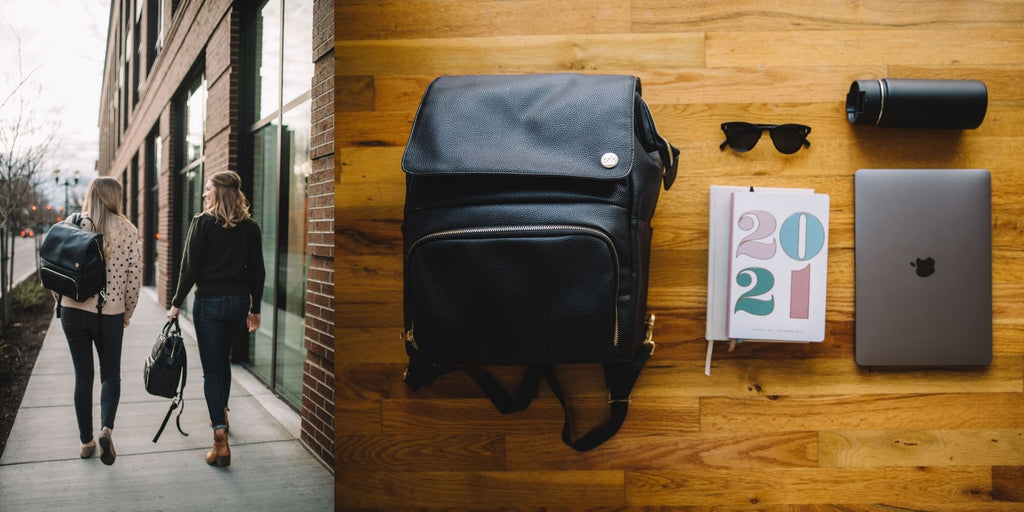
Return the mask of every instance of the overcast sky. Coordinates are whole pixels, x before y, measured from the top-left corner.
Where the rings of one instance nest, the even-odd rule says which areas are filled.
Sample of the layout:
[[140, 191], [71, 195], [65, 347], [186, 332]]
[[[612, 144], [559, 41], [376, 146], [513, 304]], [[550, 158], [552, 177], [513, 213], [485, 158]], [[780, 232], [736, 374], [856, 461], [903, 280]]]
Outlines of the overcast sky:
[[[79, 195], [85, 190], [84, 183], [96, 175], [95, 168], [99, 144], [98, 115], [110, 4], [110, 0], [0, 0], [0, 103], [17, 87], [16, 94], [32, 101], [38, 114], [50, 122], [59, 118], [59, 149], [47, 167], [64, 171], [80, 170], [82, 179]], [[12, 114], [9, 102], [0, 112], [0, 118]], [[28, 75], [25, 85], [17, 85]], [[19, 39], [21, 64], [19, 69]]]

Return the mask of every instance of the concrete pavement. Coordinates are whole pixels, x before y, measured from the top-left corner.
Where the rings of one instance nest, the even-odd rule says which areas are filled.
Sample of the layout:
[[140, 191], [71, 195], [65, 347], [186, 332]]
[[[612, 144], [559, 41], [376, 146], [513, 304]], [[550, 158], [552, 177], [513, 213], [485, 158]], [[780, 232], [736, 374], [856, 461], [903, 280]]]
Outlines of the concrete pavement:
[[[58, 319], [54, 319], [47, 333], [0, 464], [0, 512], [49, 510], [86, 511], [216, 510], [221, 511], [325, 511], [333, 509], [333, 476], [299, 441], [299, 416], [244, 369], [234, 365], [229, 414], [232, 461], [228, 469], [207, 466], [203, 456], [213, 443], [203, 394], [202, 371], [191, 323], [182, 322], [189, 359], [182, 428], [191, 435], [182, 437], [171, 418], [157, 445], [151, 442], [171, 401], [146, 394], [142, 382], [143, 363], [165, 321], [166, 310], [159, 306], [152, 290], [145, 289], [125, 337], [122, 356], [121, 395], [113, 436], [117, 459], [111, 467], [102, 464], [97, 454], [88, 460], [79, 459], [79, 442], [73, 403], [74, 375], [70, 354]], [[94, 389], [95, 432], [99, 433], [99, 381], [98, 370]]]

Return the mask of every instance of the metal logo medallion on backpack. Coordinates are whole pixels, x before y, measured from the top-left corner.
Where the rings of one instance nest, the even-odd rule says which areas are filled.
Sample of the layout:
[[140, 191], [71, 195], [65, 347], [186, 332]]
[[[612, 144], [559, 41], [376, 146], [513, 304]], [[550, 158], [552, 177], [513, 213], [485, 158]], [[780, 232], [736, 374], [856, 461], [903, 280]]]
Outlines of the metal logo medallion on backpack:
[[[415, 389], [444, 374], [456, 370], [468, 372], [503, 413], [526, 409], [540, 380], [545, 379], [565, 405], [552, 363], [604, 362], [613, 417], [579, 440], [571, 440], [567, 419], [562, 441], [580, 451], [591, 449], [615, 434], [624, 419], [630, 390], [653, 347], [649, 333], [654, 318], [645, 315], [652, 218], [662, 185], [667, 190], [675, 179], [678, 151], [659, 135], [640, 92], [640, 79], [630, 76], [556, 74], [548, 75], [440, 77], [430, 85], [419, 107], [402, 163], [406, 176], [406, 201], [403, 221], [405, 342], [410, 361], [405, 383]], [[459, 366], [473, 364], [524, 364], [530, 369], [514, 399], [488, 373]]]

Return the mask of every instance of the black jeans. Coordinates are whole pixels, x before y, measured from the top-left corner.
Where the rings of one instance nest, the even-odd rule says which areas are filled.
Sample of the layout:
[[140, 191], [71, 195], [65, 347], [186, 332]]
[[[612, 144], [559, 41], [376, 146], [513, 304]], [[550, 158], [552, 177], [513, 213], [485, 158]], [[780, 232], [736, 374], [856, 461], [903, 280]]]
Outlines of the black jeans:
[[81, 442], [86, 443], [93, 439], [92, 407], [93, 385], [95, 374], [93, 359], [93, 346], [96, 346], [99, 361], [101, 388], [101, 426], [113, 429], [120, 396], [120, 368], [124, 327], [124, 314], [110, 315], [102, 315], [102, 340], [97, 341], [97, 313], [66, 307], [61, 307], [61, 323], [70, 348], [75, 375], [74, 403]]
[[204, 391], [211, 422], [214, 428], [223, 428], [226, 422], [224, 411], [228, 403], [231, 380], [230, 351], [236, 340], [247, 333], [246, 321], [251, 299], [247, 296], [196, 296], [193, 305], [193, 319], [204, 377]]

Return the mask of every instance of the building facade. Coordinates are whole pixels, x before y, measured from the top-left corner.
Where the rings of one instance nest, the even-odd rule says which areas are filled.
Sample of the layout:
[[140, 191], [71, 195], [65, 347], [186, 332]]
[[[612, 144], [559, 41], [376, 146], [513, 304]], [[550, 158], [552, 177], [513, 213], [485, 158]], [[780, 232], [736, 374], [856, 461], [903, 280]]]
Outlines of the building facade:
[[[99, 117], [100, 139], [99, 174], [120, 179], [125, 185], [124, 212], [141, 230], [144, 285], [154, 288], [162, 304], [168, 308], [176, 285], [185, 232], [193, 215], [202, 209], [201, 194], [207, 175], [224, 170], [238, 171], [263, 236], [263, 254], [267, 270], [262, 307], [263, 325], [255, 334], [235, 345], [234, 357], [301, 414], [301, 440], [330, 468], [334, 461], [334, 268], [333, 83], [333, 4], [311, 0], [112, 0]], [[190, 298], [183, 306], [184, 315], [189, 316]]]

